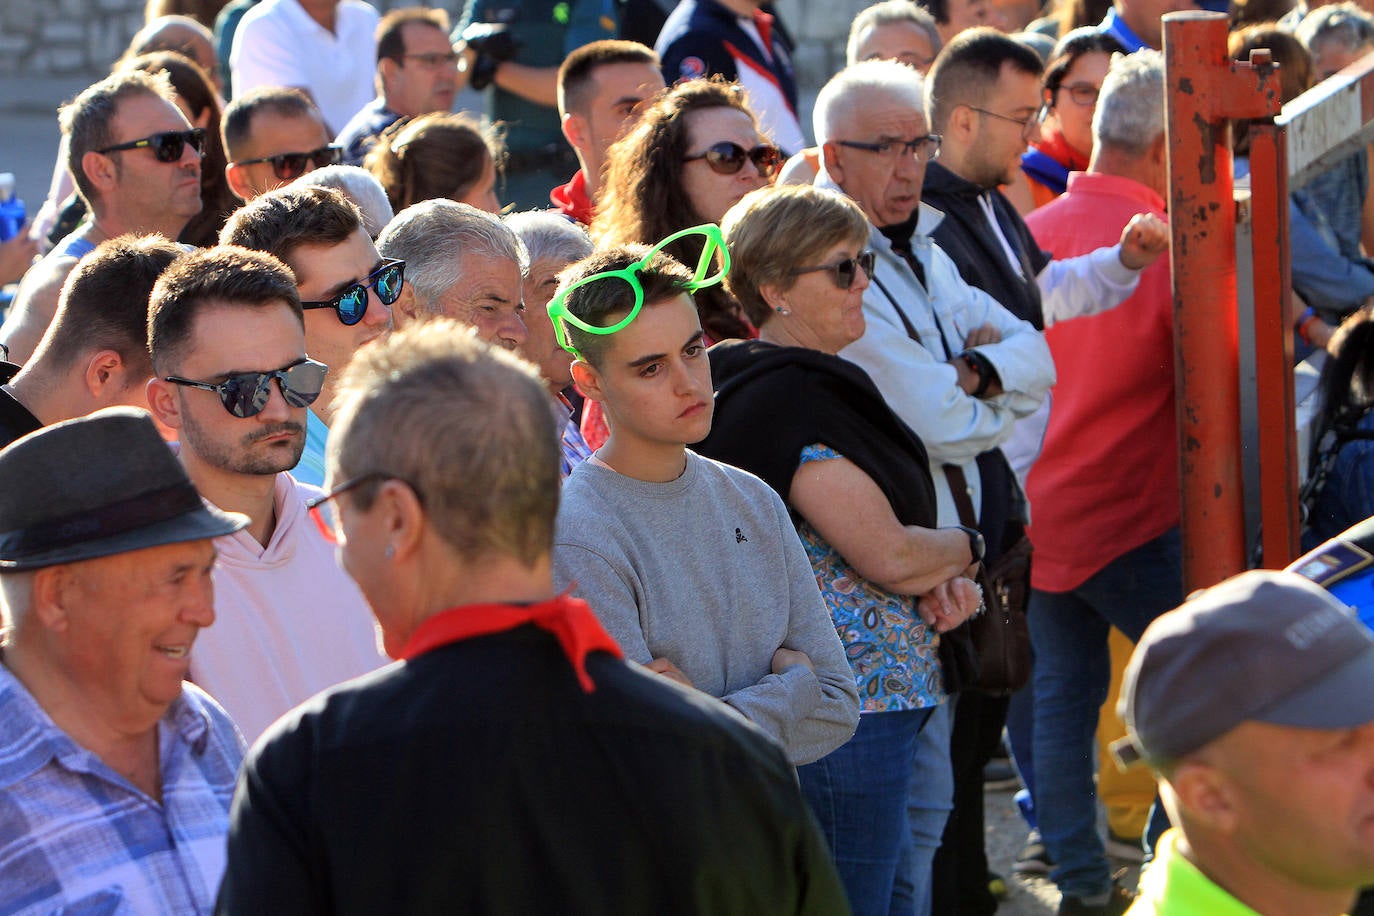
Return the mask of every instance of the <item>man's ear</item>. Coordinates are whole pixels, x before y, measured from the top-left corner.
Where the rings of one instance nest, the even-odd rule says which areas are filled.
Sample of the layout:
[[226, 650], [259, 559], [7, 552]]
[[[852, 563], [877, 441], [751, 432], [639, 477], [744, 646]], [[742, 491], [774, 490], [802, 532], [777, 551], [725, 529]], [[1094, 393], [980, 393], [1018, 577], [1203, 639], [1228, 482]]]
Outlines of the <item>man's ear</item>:
[[969, 146], [974, 140], [978, 130], [978, 112], [968, 105], [960, 104], [953, 108], [942, 131], [935, 131], [933, 127], [928, 128], [931, 132], [940, 133], [947, 143], [951, 137], [957, 143], [963, 146]]
[[104, 349], [90, 355], [86, 363], [83, 376], [84, 383], [92, 399], [103, 406], [114, 402], [110, 400], [111, 395], [125, 387], [126, 383], [126, 367], [120, 354], [116, 350]]
[[1239, 811], [1235, 803], [1235, 792], [1222, 770], [1202, 761], [1184, 761], [1168, 777], [1168, 783], [1179, 802], [1181, 809], [1187, 811], [1189, 817], [1212, 832], [1222, 835], [1232, 835], [1239, 828]]
[[821, 153], [826, 172], [835, 184], [844, 185], [844, 171], [838, 147], [834, 142], [826, 142], [821, 147]]
[[381, 534], [388, 546], [389, 556], [399, 560], [411, 555], [420, 544], [426, 523], [426, 516], [416, 493], [408, 484], [393, 479], [384, 481], [379, 488], [371, 510], [370, 520]]
[[582, 150], [587, 143], [588, 126], [585, 118], [570, 111], [561, 117], [561, 130], [570, 145], [575, 149]]
[[118, 170], [114, 161], [110, 156], [87, 150], [80, 161], [80, 167], [97, 192], [101, 194], [114, 188], [118, 181]]
[[64, 595], [72, 584], [71, 569], [63, 564], [38, 569], [33, 574], [28, 613], [46, 629], [55, 632], [64, 632], [70, 622]]
[[378, 63], [376, 72], [380, 90], [385, 91], [385, 87], [393, 80], [400, 65], [397, 61], [389, 58], [383, 58]]
[[168, 428], [178, 430], [182, 429], [183, 424], [178, 397], [173, 384], [155, 376], [148, 382], [147, 388], [148, 406], [155, 419]]
[[419, 304], [413, 287], [407, 283], [403, 285], [399, 298], [391, 306], [393, 316], [392, 323], [394, 328], [399, 328], [415, 322], [420, 316]]
[[573, 361], [570, 366], [573, 381], [579, 391], [587, 398], [604, 404], [605, 396], [601, 377], [597, 369], [584, 359], [578, 358]]
[[246, 202], [252, 198], [253, 192], [244, 167], [230, 162], [226, 167], [226, 181], [231, 191], [240, 199]]

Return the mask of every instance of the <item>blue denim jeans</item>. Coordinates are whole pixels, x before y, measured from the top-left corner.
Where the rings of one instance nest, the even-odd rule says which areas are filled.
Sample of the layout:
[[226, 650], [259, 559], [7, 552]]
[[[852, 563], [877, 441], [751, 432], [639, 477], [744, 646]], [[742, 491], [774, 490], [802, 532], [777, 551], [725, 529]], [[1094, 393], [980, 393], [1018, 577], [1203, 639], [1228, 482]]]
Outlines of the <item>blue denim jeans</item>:
[[907, 800], [913, 778], [918, 736], [931, 713], [931, 708], [863, 714], [854, 736], [843, 746], [815, 762], [798, 768], [801, 789], [823, 830], [855, 916], [909, 915], [914, 912], [911, 894], [913, 870], [913, 845], [907, 817]]
[[932, 916], [932, 865], [943, 838], [948, 818], [954, 803], [954, 778], [950, 752], [956, 697], [951, 697], [947, 702], [935, 708], [918, 737], [913, 779], [911, 783], [907, 807], [912, 843], [912, 885], [906, 889], [899, 883], [894, 896], [900, 901], [911, 898], [916, 916]]
[[1032, 592], [1029, 607], [1029, 627], [1035, 654], [1033, 754], [1035, 765], [1035, 809], [1041, 836], [1056, 864], [1051, 876], [1063, 894], [1078, 897], [1098, 895], [1111, 887], [1111, 869], [1096, 824], [1096, 797], [1094, 781], [1095, 731], [1099, 707], [1106, 699], [1110, 677], [1108, 634], [1113, 624], [1135, 642], [1152, 620], [1182, 602], [1181, 542], [1178, 530], [1174, 529], [1114, 560], [1070, 593]]

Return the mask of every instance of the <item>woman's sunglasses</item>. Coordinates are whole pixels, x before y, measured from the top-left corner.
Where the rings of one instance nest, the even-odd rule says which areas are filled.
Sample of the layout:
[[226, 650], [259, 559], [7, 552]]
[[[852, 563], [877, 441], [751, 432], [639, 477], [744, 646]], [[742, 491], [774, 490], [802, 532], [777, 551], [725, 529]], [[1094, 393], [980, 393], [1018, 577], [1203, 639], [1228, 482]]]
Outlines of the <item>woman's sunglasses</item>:
[[144, 138], [95, 150], [99, 154], [150, 147], [159, 163], [175, 163], [181, 159], [186, 146], [190, 145], [198, 154], [202, 151], [206, 132], [201, 128], [192, 128], [184, 131], [161, 132]]
[[302, 309], [333, 308], [339, 320], [344, 326], [353, 326], [360, 322], [366, 313], [368, 302], [368, 288], [375, 288], [379, 300], [385, 305], [391, 306], [403, 291], [405, 260], [389, 260], [361, 281], [354, 283], [329, 300], [302, 301]]
[[252, 372], [230, 375], [221, 383], [200, 382], [176, 376], [165, 377], [165, 382], [217, 393], [225, 409], [235, 417], [250, 418], [262, 412], [271, 398], [271, 382], [278, 379], [285, 402], [292, 407], [307, 407], [317, 399], [321, 391], [328, 367], [322, 363], [307, 358], [303, 358], [283, 368], [264, 372]]
[[783, 158], [780, 149], [769, 145], [760, 145], [748, 150], [736, 143], [727, 140], [711, 145], [704, 153], [685, 157], [684, 162], [704, 160], [714, 172], [724, 175], [733, 175], [739, 173], [744, 166], [746, 160], [752, 161], [762, 177], [771, 177], [781, 166]]
[[261, 163], [270, 163], [277, 179], [287, 181], [293, 180], [305, 174], [308, 165], [313, 163], [315, 169], [342, 163], [343, 149], [340, 145], [330, 144], [312, 151], [299, 153], [288, 153], [238, 161], [235, 165], [244, 166]]
[[[556, 342], [575, 357], [583, 358], [569, 340], [566, 325], [571, 325], [588, 334], [609, 335], [624, 329], [637, 317], [644, 305], [644, 290], [636, 274], [651, 264], [655, 256], [667, 246], [681, 238], [693, 235], [704, 236], [704, 245], [691, 281], [685, 284], [687, 291], [693, 292], [721, 283], [730, 269], [730, 256], [719, 227], [714, 224], [704, 224], [674, 233], [653, 246], [643, 257], [621, 269], [600, 272], [582, 278], [561, 289], [548, 304], [547, 311], [554, 328]], [[589, 324], [571, 313], [566, 306], [567, 297], [581, 286], [610, 279], [617, 279], [629, 285], [634, 293], [634, 305], [623, 318], [611, 325], [602, 327]], [[708, 276], [708, 271], [714, 266], [717, 251], [721, 258], [719, 271]]]
[[828, 271], [832, 273], [832, 278], [839, 289], [846, 290], [852, 289], [853, 285], [857, 278], [858, 270], [862, 268], [865, 276], [871, 278], [875, 269], [876, 255], [872, 250], [865, 250], [855, 257], [847, 258], [836, 263], [795, 269], [791, 272], [796, 275], [814, 272]]

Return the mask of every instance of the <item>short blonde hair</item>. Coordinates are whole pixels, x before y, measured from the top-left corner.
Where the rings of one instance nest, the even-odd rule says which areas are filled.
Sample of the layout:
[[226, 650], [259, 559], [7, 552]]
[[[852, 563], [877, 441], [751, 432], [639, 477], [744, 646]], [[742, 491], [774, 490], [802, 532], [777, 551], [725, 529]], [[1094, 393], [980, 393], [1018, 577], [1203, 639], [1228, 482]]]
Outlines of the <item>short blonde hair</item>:
[[773, 312], [760, 293], [761, 285], [770, 284], [786, 289], [794, 285], [796, 269], [813, 265], [833, 246], [850, 240], [863, 248], [869, 237], [869, 222], [861, 209], [846, 195], [808, 185], [784, 185], [756, 190], [743, 197], [723, 218], [721, 226], [731, 257], [731, 268], [726, 280], [727, 289], [740, 303], [750, 321], [759, 328], [769, 320]]
[[[559, 494], [559, 440], [552, 404], [536, 369], [517, 356], [479, 341], [470, 327], [449, 319], [438, 318], [395, 332], [358, 351], [344, 373], [328, 446], [328, 470], [331, 485], [373, 472], [384, 472], [413, 486], [435, 531], [465, 562], [489, 556], [510, 556], [529, 566], [551, 552]], [[377, 483], [357, 488], [356, 503], [365, 510], [376, 496]]]

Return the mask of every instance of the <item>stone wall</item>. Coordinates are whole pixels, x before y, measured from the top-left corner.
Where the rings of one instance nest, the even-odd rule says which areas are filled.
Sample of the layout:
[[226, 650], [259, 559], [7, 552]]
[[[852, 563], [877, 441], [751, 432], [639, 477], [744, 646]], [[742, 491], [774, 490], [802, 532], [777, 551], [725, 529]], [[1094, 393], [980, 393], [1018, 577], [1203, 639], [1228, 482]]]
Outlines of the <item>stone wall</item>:
[[144, 0], [8, 0], [0, 4], [0, 75], [21, 75], [38, 79], [81, 77], [92, 81], [104, 74], [142, 22]]
[[[142, 22], [144, 0], [5, 0], [0, 3], [0, 76], [53, 80], [93, 81], [103, 76]], [[808, 97], [842, 64], [849, 21], [866, 0], [779, 0], [780, 14], [798, 42], [796, 61], [802, 86]], [[380, 10], [405, 4], [408, 0], [373, 0]], [[433, 3], [455, 12], [461, 8], [461, 0]]]

